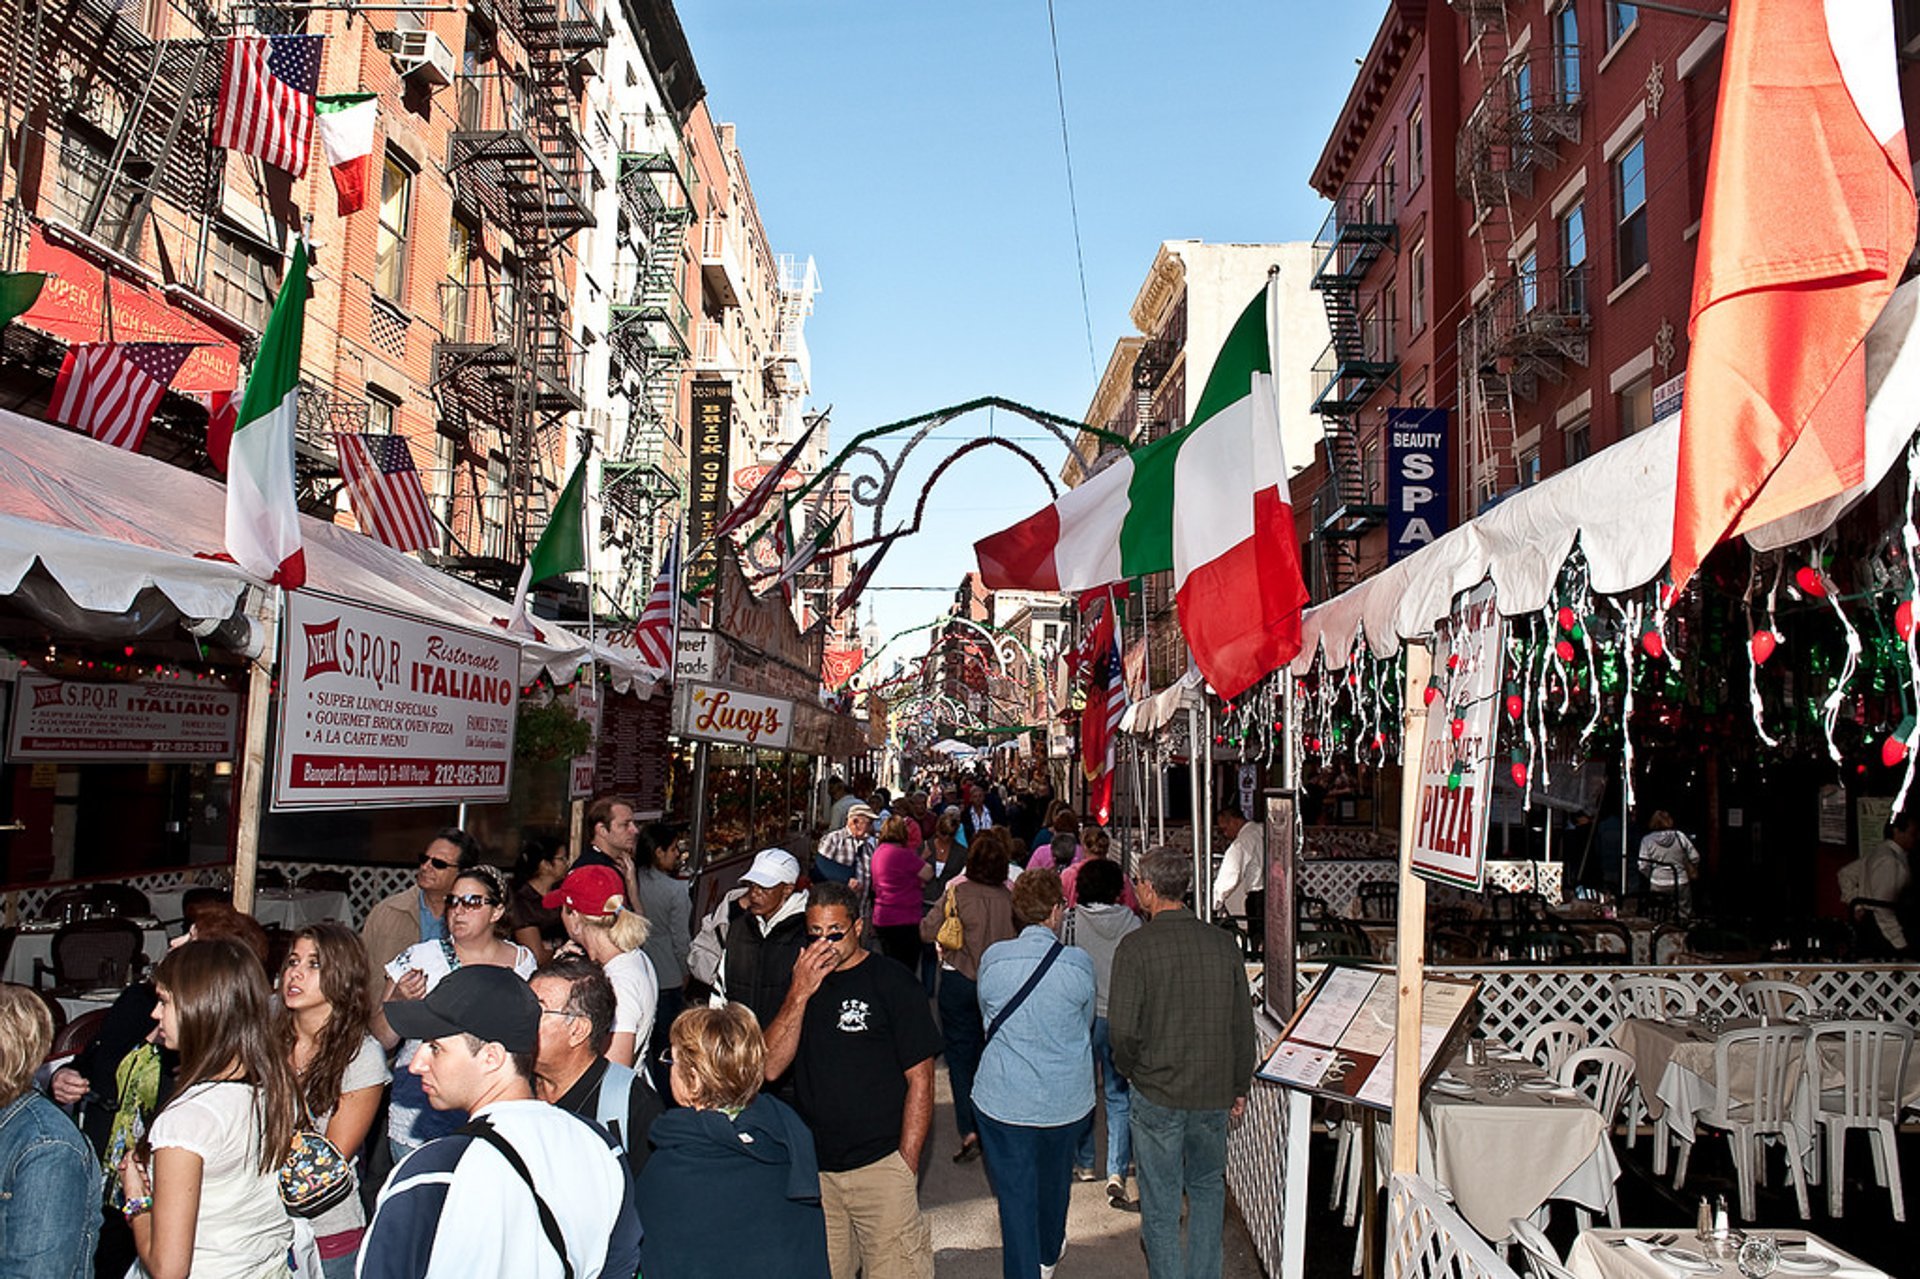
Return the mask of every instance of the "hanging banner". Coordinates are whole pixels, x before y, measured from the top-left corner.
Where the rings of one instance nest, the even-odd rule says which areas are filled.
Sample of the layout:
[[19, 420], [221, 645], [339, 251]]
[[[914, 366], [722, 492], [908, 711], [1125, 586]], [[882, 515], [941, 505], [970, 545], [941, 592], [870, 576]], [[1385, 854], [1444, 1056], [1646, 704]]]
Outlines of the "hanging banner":
[[784, 749], [789, 745], [794, 715], [794, 705], [786, 700], [762, 697], [742, 690], [702, 684], [683, 683], [676, 696], [675, 732], [680, 737], [768, 749]]
[[824, 649], [822, 664], [821, 685], [829, 691], [839, 692], [865, 661], [865, 651], [863, 647], [842, 648], [829, 646]]
[[22, 673], [16, 684], [7, 755], [13, 761], [225, 760], [235, 757], [241, 697], [219, 685], [175, 682], [103, 683], [69, 681]]
[[404, 614], [304, 591], [287, 594], [272, 797], [273, 810], [506, 802], [508, 798], [519, 689], [517, 645], [505, 638], [427, 622]]
[[1387, 426], [1388, 562], [1395, 562], [1422, 548], [1448, 529], [1447, 479], [1448, 475], [1447, 409], [1406, 408], [1389, 410]]
[[1434, 669], [1440, 680], [1440, 694], [1429, 707], [1420, 762], [1419, 808], [1411, 859], [1412, 870], [1423, 877], [1477, 891], [1484, 885], [1487, 835], [1493, 794], [1492, 758], [1497, 744], [1499, 698], [1505, 626], [1496, 606], [1494, 585], [1489, 581], [1471, 590], [1436, 636]]
[[[732, 391], [729, 383], [718, 381], [694, 381], [690, 391], [692, 412], [687, 519], [689, 545], [699, 546], [707, 541], [722, 515], [731, 507], [726, 488], [732, 413]], [[714, 570], [716, 549], [707, 545], [693, 560], [687, 571], [687, 582], [701, 582]]]

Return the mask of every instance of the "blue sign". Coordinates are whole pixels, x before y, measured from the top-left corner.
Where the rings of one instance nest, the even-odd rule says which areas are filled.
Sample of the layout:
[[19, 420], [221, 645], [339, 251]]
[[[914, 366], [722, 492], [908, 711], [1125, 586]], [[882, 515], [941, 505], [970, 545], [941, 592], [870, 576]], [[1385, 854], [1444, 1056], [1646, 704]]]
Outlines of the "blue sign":
[[1402, 408], [1389, 410], [1387, 426], [1388, 560], [1395, 563], [1420, 549], [1448, 529], [1448, 488], [1452, 478], [1448, 464], [1448, 409]]

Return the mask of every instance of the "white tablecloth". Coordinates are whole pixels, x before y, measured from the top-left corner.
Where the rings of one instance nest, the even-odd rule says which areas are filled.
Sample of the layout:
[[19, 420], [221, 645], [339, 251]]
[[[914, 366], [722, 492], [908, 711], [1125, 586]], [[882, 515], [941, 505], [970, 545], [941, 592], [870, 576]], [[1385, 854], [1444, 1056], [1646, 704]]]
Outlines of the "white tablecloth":
[[[10, 983], [32, 985], [36, 959], [50, 967], [52, 962], [52, 943], [54, 931], [22, 932], [15, 937], [5, 965], [3, 979]], [[143, 929], [143, 950], [151, 962], [157, 962], [167, 951], [168, 935], [164, 928], [155, 926]]]
[[[1580, 1233], [1567, 1253], [1566, 1268], [1577, 1279], [1674, 1279], [1679, 1271], [1657, 1261], [1639, 1248], [1615, 1246], [1613, 1240], [1630, 1238], [1644, 1240], [1658, 1231], [1638, 1229], [1634, 1230], [1591, 1230]], [[1797, 1229], [1775, 1232], [1783, 1249], [1802, 1249], [1832, 1257], [1839, 1265], [1826, 1279], [1890, 1279], [1886, 1273], [1863, 1262], [1822, 1239]], [[1668, 1232], [1680, 1235], [1673, 1247], [1699, 1252], [1699, 1243], [1690, 1228], [1675, 1228]], [[1716, 1276], [1699, 1272], [1699, 1279], [1742, 1279], [1736, 1263], [1731, 1260], [1720, 1263]], [[1785, 1270], [1775, 1270], [1776, 1279], [1792, 1279]]]
[[[264, 925], [275, 925], [292, 930], [327, 920], [351, 923], [350, 905], [346, 893], [335, 890], [280, 889], [260, 889], [256, 895], [254, 917]], [[182, 903], [187, 887], [150, 892], [149, 899], [157, 916], [179, 931], [182, 926]]]

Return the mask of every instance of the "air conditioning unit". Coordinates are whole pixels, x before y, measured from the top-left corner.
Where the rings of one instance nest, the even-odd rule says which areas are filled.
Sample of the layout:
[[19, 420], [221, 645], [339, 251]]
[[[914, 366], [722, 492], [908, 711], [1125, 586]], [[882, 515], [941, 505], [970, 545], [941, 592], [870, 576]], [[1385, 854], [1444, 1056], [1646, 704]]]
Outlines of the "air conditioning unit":
[[394, 32], [392, 51], [393, 62], [405, 77], [435, 86], [446, 86], [453, 82], [455, 59], [450, 47], [434, 32], [426, 30], [403, 30]]

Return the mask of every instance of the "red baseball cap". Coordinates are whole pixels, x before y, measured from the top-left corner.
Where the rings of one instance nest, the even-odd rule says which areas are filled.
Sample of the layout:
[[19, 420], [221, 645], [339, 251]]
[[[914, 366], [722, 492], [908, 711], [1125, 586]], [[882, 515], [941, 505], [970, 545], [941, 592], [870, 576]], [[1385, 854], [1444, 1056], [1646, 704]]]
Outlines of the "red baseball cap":
[[598, 916], [614, 913], [624, 902], [624, 883], [619, 873], [609, 866], [591, 865], [571, 870], [557, 889], [542, 896], [542, 907], [550, 910], [568, 907], [579, 913]]

